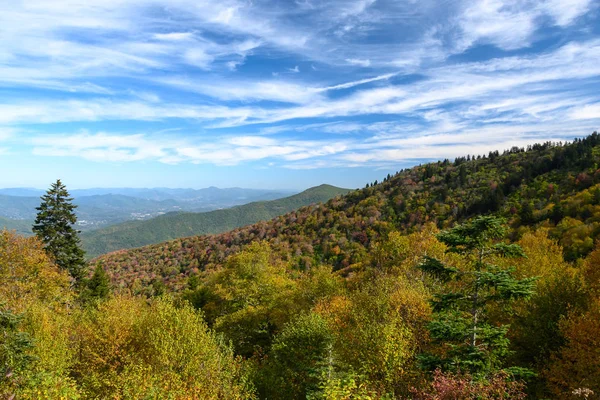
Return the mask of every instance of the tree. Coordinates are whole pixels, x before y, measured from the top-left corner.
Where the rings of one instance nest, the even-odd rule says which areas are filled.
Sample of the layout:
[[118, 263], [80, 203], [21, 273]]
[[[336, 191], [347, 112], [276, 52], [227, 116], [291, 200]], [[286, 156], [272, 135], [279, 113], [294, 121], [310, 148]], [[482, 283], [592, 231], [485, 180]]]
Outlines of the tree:
[[5, 398], [15, 398], [14, 390], [18, 388], [18, 381], [21, 375], [27, 368], [28, 364], [32, 362], [32, 357], [28, 352], [33, 346], [31, 338], [27, 333], [23, 332], [18, 329], [22, 319], [22, 315], [17, 315], [1, 306], [0, 311], [0, 328], [2, 332], [2, 336], [0, 339], [0, 394]]
[[447, 266], [437, 259], [426, 256], [419, 268], [443, 281], [452, 283], [444, 293], [437, 294], [432, 302], [434, 317], [429, 325], [430, 335], [434, 342], [442, 345], [442, 351], [437, 354], [428, 354], [420, 356], [423, 366], [431, 370], [439, 368], [445, 371], [470, 373], [481, 377], [494, 373], [501, 368], [503, 359], [508, 353], [507, 327], [491, 323], [487, 311], [489, 306], [495, 303], [504, 303], [531, 296], [533, 292], [535, 278], [517, 279], [513, 277], [514, 268], [503, 269], [488, 262], [489, 257], [525, 257], [522, 248], [515, 244], [508, 244], [497, 241], [505, 235], [504, 220], [491, 216], [480, 216], [469, 222], [436, 235], [439, 241], [447, 245], [449, 252], [458, 254], [464, 263], [462, 268]]
[[[553, 398], [560, 399], [570, 399], [575, 398], [574, 394], [578, 391], [582, 392], [587, 390], [589, 394], [600, 393], [600, 348], [597, 343], [600, 336], [600, 299], [593, 299], [588, 310], [580, 315], [577, 311], [560, 321], [560, 329], [565, 338], [566, 343], [559, 351], [553, 354], [551, 361], [545, 373]], [[599, 398], [593, 396], [589, 398]]]
[[38, 213], [32, 230], [44, 244], [46, 250], [51, 256], [59, 267], [68, 271], [71, 276], [78, 282], [83, 278], [85, 265], [84, 252], [80, 246], [79, 232], [73, 228], [77, 218], [74, 211], [77, 206], [72, 203], [67, 189], [58, 179], [50, 188], [45, 195], [41, 197], [42, 203], [37, 207]]
[[326, 367], [333, 343], [334, 337], [328, 326], [327, 321], [317, 314], [309, 313], [300, 316], [285, 325], [284, 329], [276, 336], [263, 371], [263, 376], [259, 378], [259, 389], [264, 398], [275, 399], [304, 399], [318, 391], [321, 375], [318, 373]]
[[97, 300], [101, 300], [107, 298], [110, 293], [110, 280], [108, 275], [104, 269], [102, 263], [98, 263], [91, 278], [86, 282], [86, 287], [82, 294], [83, 301]]

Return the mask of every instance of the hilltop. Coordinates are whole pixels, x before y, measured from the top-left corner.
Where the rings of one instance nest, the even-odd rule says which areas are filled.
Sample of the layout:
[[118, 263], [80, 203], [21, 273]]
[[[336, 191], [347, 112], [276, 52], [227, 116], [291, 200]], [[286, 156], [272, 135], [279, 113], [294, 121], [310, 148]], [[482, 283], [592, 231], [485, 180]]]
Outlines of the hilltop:
[[326, 201], [336, 196], [348, 193], [350, 189], [344, 189], [324, 184], [307, 190], [295, 195], [276, 200], [255, 202], [231, 208], [199, 213], [170, 213], [143, 221], [131, 221], [84, 233], [81, 236], [83, 245], [87, 253], [91, 257], [117, 250], [137, 247], [189, 236], [222, 233], [243, 226], [267, 220], [307, 205]]

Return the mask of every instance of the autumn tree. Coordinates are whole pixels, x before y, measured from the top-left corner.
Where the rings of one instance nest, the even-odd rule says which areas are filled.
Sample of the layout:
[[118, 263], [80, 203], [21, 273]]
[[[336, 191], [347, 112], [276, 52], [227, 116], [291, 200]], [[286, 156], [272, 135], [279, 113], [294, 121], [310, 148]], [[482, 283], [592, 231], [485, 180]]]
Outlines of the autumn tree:
[[85, 268], [84, 252], [80, 246], [79, 232], [72, 227], [77, 221], [74, 211], [77, 206], [73, 204], [66, 187], [58, 179], [41, 198], [42, 202], [37, 209], [38, 213], [32, 230], [44, 244], [46, 250], [52, 257], [57, 265], [68, 272], [76, 281], [80, 281], [84, 275]]
[[463, 262], [462, 268], [447, 266], [437, 259], [426, 256], [419, 266], [422, 270], [448, 283], [447, 290], [436, 295], [432, 302], [434, 317], [429, 326], [430, 335], [434, 342], [442, 346], [442, 351], [434, 354], [426, 354], [421, 356], [422, 365], [431, 370], [439, 368], [445, 371], [458, 372], [466, 372], [479, 376], [485, 376], [501, 369], [503, 360], [508, 353], [507, 326], [494, 324], [488, 317], [488, 308], [495, 303], [505, 303], [518, 299], [527, 298], [533, 294], [534, 278], [517, 279], [513, 276], [514, 268], [502, 268], [489, 262], [495, 257], [512, 258], [525, 256], [520, 246], [499, 241], [505, 234], [504, 220], [493, 216], [480, 216], [467, 223], [455, 227], [437, 235], [438, 240], [447, 245], [449, 252], [458, 254]]
[[[586, 392], [596, 395], [600, 393], [600, 348], [597, 343], [600, 336], [600, 299], [594, 299], [589, 306], [589, 310], [581, 314], [573, 313], [561, 321], [560, 326], [561, 332], [565, 338], [565, 345], [558, 352], [554, 354], [545, 374], [552, 394], [552, 398], [561, 399], [571, 399], [576, 397], [577, 392]], [[589, 397], [594, 399], [599, 397]]]

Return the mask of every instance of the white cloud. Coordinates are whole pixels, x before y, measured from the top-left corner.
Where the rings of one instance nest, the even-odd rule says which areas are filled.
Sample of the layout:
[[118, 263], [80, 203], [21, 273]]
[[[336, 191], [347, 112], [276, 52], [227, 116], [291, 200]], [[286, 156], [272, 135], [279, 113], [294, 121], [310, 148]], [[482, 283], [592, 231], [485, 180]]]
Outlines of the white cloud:
[[585, 14], [590, 9], [592, 1], [590, 0], [571, 0], [567, 1], [561, 0], [547, 0], [540, 3], [543, 10], [554, 18], [556, 24], [560, 26], [566, 26], [571, 24], [579, 17]]
[[[451, 2], [393, 2], [366, 0], [282, 3], [235, 0], [68, 0], [57, 2], [28, 0], [0, 3], [0, 89], [16, 89], [17, 96], [0, 100], [0, 124], [9, 126], [69, 122], [89, 123], [96, 121], [164, 121], [175, 126], [193, 123], [205, 137], [202, 142], [181, 138], [165, 140], [166, 135], [126, 135], [114, 133], [82, 133], [53, 136], [38, 135], [33, 143], [36, 154], [82, 157], [93, 160], [126, 161], [155, 160], [166, 163], [205, 162], [230, 165], [253, 160], [275, 159], [295, 168], [330, 165], [380, 165], [419, 156], [429, 158], [465, 151], [457, 142], [472, 143], [480, 149], [544, 138], [544, 130], [578, 136], [598, 128], [600, 96], [596, 89], [600, 72], [600, 41], [579, 39], [542, 53], [532, 46], [530, 54], [461, 63], [449, 57], [478, 44], [492, 44], [507, 51], [527, 47], [540, 39], [540, 26], [553, 25], [558, 33], [573, 28], [598, 6], [590, 0], [483, 0]], [[295, 72], [268, 79], [267, 72], [251, 64], [255, 55], [263, 62], [278, 61], [268, 69]], [[59, 96], [29, 95], [22, 87], [66, 92]], [[0, 130], [0, 140], [19, 142], [19, 134], [3, 135]], [[590, 37], [585, 26], [569, 37]], [[450, 30], [436, 23], [441, 17], [451, 22]], [[380, 123], [361, 122], [363, 115]], [[368, 77], [359, 66], [374, 71]], [[210, 128], [220, 128], [218, 138]]]
[[533, 35], [540, 26], [539, 19], [545, 16], [550, 17], [555, 25], [563, 27], [570, 25], [579, 17], [585, 14], [590, 6], [591, 0], [576, 0], [572, 1], [550, 0], [476, 0], [466, 2], [467, 6], [458, 19], [461, 30], [461, 37], [456, 46], [461, 51], [478, 42], [490, 43], [507, 50], [522, 48], [530, 46]]
[[37, 135], [28, 141], [33, 147], [33, 155], [53, 157], [77, 157], [100, 162], [131, 162], [149, 160], [170, 164], [185, 163], [210, 163], [218, 165], [235, 165], [246, 162], [265, 159], [276, 158], [288, 161], [319, 157], [338, 153], [345, 150], [346, 144], [335, 142], [323, 146], [320, 142], [296, 140], [283, 143], [275, 139], [253, 136], [239, 136], [214, 138], [209, 142], [181, 137], [154, 137], [142, 134], [134, 134], [90, 133], [85, 131], [81, 133], [57, 135]]
[[521, 8], [523, 3], [519, 0], [478, 0], [470, 3], [460, 19], [460, 24], [463, 35], [461, 48], [467, 48], [477, 41], [486, 41], [505, 49], [514, 49], [528, 46], [530, 37], [536, 28], [535, 21], [535, 13], [530, 10]]
[[355, 59], [352, 58], [344, 60], [348, 63], [352, 65], [355, 65], [363, 67], [368, 67], [371, 65], [371, 61], [368, 59]]
[[591, 104], [573, 108], [569, 114], [569, 118], [577, 120], [594, 119], [600, 119], [600, 103], [595, 104]]
[[16, 130], [11, 128], [1, 127], [0, 128], [0, 141], [5, 141], [9, 139], [15, 135]]
[[209, 69], [215, 58], [211, 55], [207, 53], [205, 49], [201, 48], [191, 48], [186, 51], [184, 55], [185, 60], [188, 64], [196, 66], [203, 69]]
[[173, 41], [185, 41], [189, 40], [193, 38], [193, 33], [191, 32], [171, 32], [169, 33], [157, 33], [153, 35], [154, 38], [158, 40]]

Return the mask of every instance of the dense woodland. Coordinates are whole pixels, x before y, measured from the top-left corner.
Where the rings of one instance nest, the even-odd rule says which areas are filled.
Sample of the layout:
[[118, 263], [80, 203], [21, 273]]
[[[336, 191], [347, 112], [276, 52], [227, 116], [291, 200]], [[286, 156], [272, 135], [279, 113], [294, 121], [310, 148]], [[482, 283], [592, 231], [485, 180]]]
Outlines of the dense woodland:
[[0, 319], [4, 332], [0, 355], [5, 371], [0, 380], [2, 395], [19, 398], [212, 399], [553, 399], [600, 398], [600, 247], [595, 240], [600, 233], [600, 136], [596, 134], [568, 143], [547, 143], [417, 166], [322, 204], [305, 207], [275, 219], [217, 235], [193, 237], [110, 254], [92, 261], [87, 276], [76, 280], [51, 260], [40, 241], [4, 231], [0, 236]]

